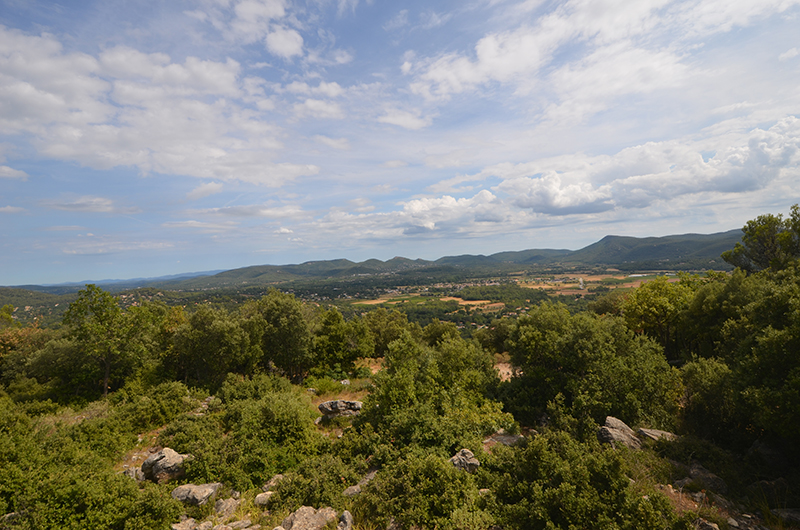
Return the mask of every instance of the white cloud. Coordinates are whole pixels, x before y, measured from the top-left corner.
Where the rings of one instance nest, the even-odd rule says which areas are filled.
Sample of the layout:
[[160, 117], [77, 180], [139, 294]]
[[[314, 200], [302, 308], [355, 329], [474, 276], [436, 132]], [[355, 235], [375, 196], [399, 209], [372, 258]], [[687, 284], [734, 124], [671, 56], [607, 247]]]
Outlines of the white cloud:
[[184, 221], [165, 222], [161, 226], [165, 228], [176, 228], [181, 229], [186, 228], [200, 231], [202, 233], [218, 233], [229, 232], [238, 229], [239, 223], [231, 221], [220, 223], [214, 223], [192, 220], [188, 220]]
[[317, 118], [340, 119], [344, 117], [344, 113], [338, 103], [308, 98], [304, 102], [295, 104], [293, 108], [295, 113], [299, 117], [304, 117], [309, 116]]
[[211, 182], [202, 184], [187, 194], [187, 200], [195, 200], [215, 194], [221, 192], [223, 188], [223, 184], [216, 182]]
[[3, 206], [5, 207], [0, 207], [0, 213], [7, 213], [11, 214], [18, 213], [22, 213], [28, 211], [25, 209], [20, 207], [8, 206]]
[[318, 142], [333, 148], [341, 150], [348, 150], [351, 148], [348, 138], [330, 138], [326, 136], [320, 135], [314, 136], [314, 140]]
[[90, 213], [136, 214], [142, 211], [137, 207], [121, 207], [116, 205], [111, 199], [94, 196], [82, 196], [75, 199], [68, 201], [46, 203], [47, 206], [53, 209], [73, 212]]
[[116, 239], [112, 237], [92, 237], [90, 238], [77, 238], [65, 243], [61, 248], [62, 253], [70, 255], [97, 255], [114, 254], [130, 252], [155, 251], [167, 250], [174, 247], [173, 243], [162, 241], [124, 241]]
[[231, 206], [190, 211], [189, 213], [195, 215], [216, 215], [247, 218], [251, 217], [276, 218], [274, 219], [289, 218], [299, 218], [307, 216], [299, 206], [293, 205], [276, 206], [265, 204], [255, 204], [253, 205]]
[[408, 24], [408, 10], [403, 9], [382, 26], [384, 30], [389, 31], [401, 28]]
[[402, 160], [389, 160], [391, 161], [384, 162], [382, 165], [387, 168], [398, 168], [405, 167], [409, 164], [408, 163]]
[[793, 58], [799, 55], [800, 55], [800, 50], [797, 49], [799, 48], [794, 47], [779, 55], [778, 59], [781, 61], [785, 61]]
[[385, 114], [377, 118], [378, 122], [399, 126], [408, 129], [415, 130], [430, 126], [433, 120], [429, 117], [422, 118], [419, 111], [411, 112], [399, 110], [399, 109], [390, 108], [385, 110]]
[[2, 165], [0, 168], [0, 178], [9, 178], [26, 180], [29, 176], [25, 171], [17, 170], [8, 166]]
[[[274, 158], [281, 147], [281, 129], [237, 101], [243, 94], [243, 86], [251, 93], [257, 89], [250, 78], [244, 83], [239, 79], [241, 67], [237, 61], [213, 62], [190, 57], [181, 64], [172, 63], [166, 54], [146, 54], [129, 47], [118, 46], [104, 51], [97, 59], [84, 54], [64, 53], [59, 42], [49, 35], [34, 37], [0, 27], [0, 126], [6, 134], [30, 133], [33, 137], [32, 144], [41, 154], [56, 159], [74, 161], [95, 169], [108, 169], [121, 166], [137, 167], [144, 173], [156, 172], [228, 181], [235, 180], [278, 187], [295, 178], [319, 172], [317, 166], [287, 162], [276, 163]], [[261, 109], [271, 109], [272, 102], [262, 97], [251, 100]], [[338, 84], [319, 84], [317, 91], [336, 93]]]
[[285, 227], [279, 227], [281, 228], [275, 230], [274, 233], [279, 234], [291, 234], [294, 232], [290, 229]]
[[304, 41], [302, 36], [296, 30], [282, 27], [278, 27], [269, 33], [266, 37], [265, 41], [268, 51], [274, 55], [287, 59], [291, 58], [298, 55], [302, 55]]

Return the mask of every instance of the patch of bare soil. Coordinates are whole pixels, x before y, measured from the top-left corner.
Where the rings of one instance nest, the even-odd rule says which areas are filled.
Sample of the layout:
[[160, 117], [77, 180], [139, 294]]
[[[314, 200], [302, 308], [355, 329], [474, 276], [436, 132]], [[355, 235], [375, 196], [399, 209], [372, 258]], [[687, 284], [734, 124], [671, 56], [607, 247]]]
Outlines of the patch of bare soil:
[[513, 368], [510, 363], [506, 362], [495, 363], [495, 367], [498, 371], [501, 379], [501, 381], [506, 381], [510, 380], [513, 375]]

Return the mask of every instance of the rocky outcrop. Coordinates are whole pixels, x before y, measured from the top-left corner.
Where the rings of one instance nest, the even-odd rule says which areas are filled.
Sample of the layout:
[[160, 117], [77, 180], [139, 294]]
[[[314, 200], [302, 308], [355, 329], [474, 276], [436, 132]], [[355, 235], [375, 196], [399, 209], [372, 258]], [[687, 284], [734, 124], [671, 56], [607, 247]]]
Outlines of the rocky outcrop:
[[219, 499], [215, 502], [214, 509], [215, 512], [220, 519], [225, 520], [231, 518], [234, 514], [237, 508], [239, 507], [240, 501], [232, 498], [226, 499]]
[[465, 448], [454, 455], [449, 461], [458, 469], [471, 473], [475, 472], [480, 465], [480, 463], [471, 451]]
[[368, 472], [356, 485], [348, 487], [343, 491], [343, 495], [348, 497], [352, 497], [361, 493], [363, 487], [364, 487], [377, 475], [378, 469], [372, 467]]
[[634, 432], [630, 427], [620, 420], [614, 417], [608, 416], [605, 421], [605, 425], [600, 428], [597, 435], [598, 439], [601, 443], [609, 443], [614, 447], [621, 445], [629, 448], [635, 450], [641, 449], [641, 442], [636, 436]]
[[199, 485], [189, 484], [183, 485], [176, 488], [172, 491], [171, 496], [175, 499], [185, 504], [189, 504], [197, 506], [204, 505], [210, 499], [214, 497], [217, 491], [221, 487], [221, 483], [212, 483]]
[[303, 506], [283, 520], [281, 527], [285, 530], [320, 530], [325, 527], [328, 523], [337, 519], [337, 513], [333, 508], [329, 507], [321, 508], [318, 510], [308, 506]]
[[172, 449], [167, 447], [148, 457], [141, 465], [141, 471], [145, 479], [160, 483], [165, 483], [183, 477], [185, 474], [184, 464], [189, 455], [181, 455]]
[[637, 433], [643, 438], [649, 439], [655, 441], [662, 439], [670, 441], [674, 441], [678, 438], [675, 434], [665, 431], [654, 429], [639, 428]]
[[359, 414], [363, 406], [363, 403], [359, 401], [339, 400], [334, 400], [321, 403], [318, 408], [327, 421], [342, 416], [354, 416]]
[[284, 474], [276, 474], [266, 483], [262, 487], [262, 491], [265, 492], [274, 491], [278, 485], [284, 478]]
[[484, 447], [484, 450], [490, 450], [492, 446], [499, 444], [507, 446], [512, 446], [524, 440], [524, 436], [517, 434], [509, 434], [504, 429], [500, 429], [495, 433], [484, 439], [482, 443]]
[[727, 485], [723, 479], [708, 470], [698, 463], [695, 462], [691, 465], [689, 473], [690, 478], [696, 483], [701, 485], [705, 489], [717, 492], [723, 494], [727, 493]]
[[254, 504], [261, 507], [267, 506], [269, 504], [271, 497], [275, 494], [274, 490], [260, 493], [256, 496], [254, 500]]

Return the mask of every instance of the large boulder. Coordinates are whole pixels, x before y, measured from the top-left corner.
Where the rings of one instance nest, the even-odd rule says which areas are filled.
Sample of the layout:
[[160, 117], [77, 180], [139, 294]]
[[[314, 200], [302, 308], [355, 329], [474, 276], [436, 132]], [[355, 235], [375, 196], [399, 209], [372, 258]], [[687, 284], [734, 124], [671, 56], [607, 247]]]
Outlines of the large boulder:
[[308, 506], [303, 506], [284, 519], [281, 525], [285, 530], [322, 530], [328, 523], [337, 519], [337, 513], [333, 508], [329, 507], [321, 508], [318, 510]]
[[471, 451], [466, 448], [462, 449], [452, 457], [451, 456], [450, 462], [458, 469], [472, 473], [476, 471], [480, 465], [480, 463]]
[[189, 504], [197, 506], [204, 505], [210, 499], [214, 497], [217, 491], [221, 487], [221, 483], [200, 484], [202, 485], [189, 484], [183, 485], [176, 488], [172, 491], [171, 496], [175, 499], [185, 504]]
[[597, 435], [598, 439], [601, 443], [608, 443], [615, 447], [618, 445], [622, 445], [631, 449], [636, 450], [641, 449], [641, 442], [636, 436], [634, 432], [630, 427], [620, 420], [614, 417], [608, 416], [605, 421], [605, 425], [600, 428]]
[[363, 406], [363, 403], [359, 401], [341, 400], [333, 400], [321, 403], [318, 408], [325, 418], [329, 420], [341, 416], [354, 416], [359, 414]]
[[220, 519], [225, 520], [232, 517], [240, 504], [239, 500], [231, 498], [226, 499], [217, 499], [214, 506], [214, 510], [216, 514]]
[[167, 447], [150, 456], [142, 463], [141, 470], [145, 478], [154, 482], [163, 483], [183, 477], [185, 474], [184, 464], [189, 455], [181, 455], [172, 449]]
[[349, 511], [345, 510], [339, 518], [339, 522], [337, 526], [337, 530], [352, 530], [354, 522], [353, 517]]

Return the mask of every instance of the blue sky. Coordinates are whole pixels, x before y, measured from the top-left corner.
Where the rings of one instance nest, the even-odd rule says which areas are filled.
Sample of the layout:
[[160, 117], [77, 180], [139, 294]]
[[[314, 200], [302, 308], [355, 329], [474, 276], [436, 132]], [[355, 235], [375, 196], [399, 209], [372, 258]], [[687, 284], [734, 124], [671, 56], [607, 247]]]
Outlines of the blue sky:
[[255, 0], [77, 1], [0, 0], [0, 285], [127, 278], [322, 259], [424, 258], [538, 248], [580, 248], [608, 234], [643, 236], [714, 232], [737, 228], [760, 213], [785, 213], [800, 197], [800, 0], [474, 1]]

